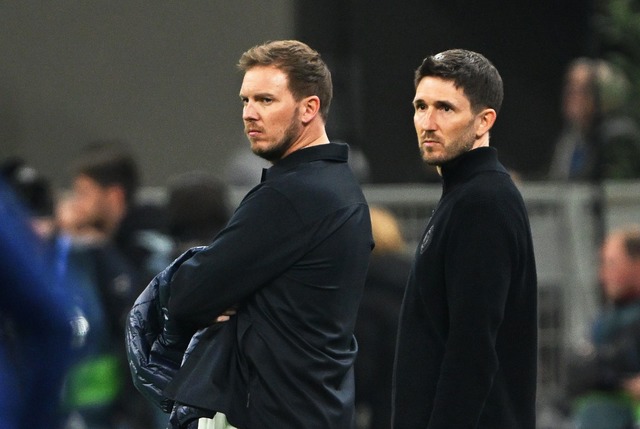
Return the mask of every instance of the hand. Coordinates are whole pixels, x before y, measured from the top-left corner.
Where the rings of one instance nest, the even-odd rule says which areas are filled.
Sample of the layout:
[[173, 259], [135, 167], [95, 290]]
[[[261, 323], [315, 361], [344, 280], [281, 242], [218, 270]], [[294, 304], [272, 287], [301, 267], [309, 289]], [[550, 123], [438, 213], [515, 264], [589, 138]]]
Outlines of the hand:
[[216, 318], [215, 323], [220, 323], [228, 321], [230, 317], [236, 314], [236, 309], [235, 307], [231, 307], [225, 311], [220, 315]]

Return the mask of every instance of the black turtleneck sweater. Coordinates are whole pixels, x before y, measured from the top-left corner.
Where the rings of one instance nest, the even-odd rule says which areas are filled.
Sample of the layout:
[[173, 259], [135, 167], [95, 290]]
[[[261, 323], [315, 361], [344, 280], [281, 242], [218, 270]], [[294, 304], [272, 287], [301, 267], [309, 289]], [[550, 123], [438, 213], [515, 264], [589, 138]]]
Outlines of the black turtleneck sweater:
[[442, 166], [443, 193], [418, 246], [404, 298], [399, 327], [393, 387], [393, 429], [441, 429], [446, 428], [535, 429], [535, 413], [537, 346], [537, 282], [533, 247], [527, 212], [522, 197], [505, 169], [499, 162], [495, 148], [483, 147], [468, 152]]

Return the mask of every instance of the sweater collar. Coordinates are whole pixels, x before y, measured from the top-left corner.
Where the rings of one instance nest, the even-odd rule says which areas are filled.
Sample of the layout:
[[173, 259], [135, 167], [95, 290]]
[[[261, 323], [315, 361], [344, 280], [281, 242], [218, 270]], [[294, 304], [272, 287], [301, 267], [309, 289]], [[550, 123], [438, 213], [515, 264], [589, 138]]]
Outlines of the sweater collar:
[[347, 144], [343, 143], [330, 143], [310, 147], [298, 150], [279, 160], [270, 168], [263, 169], [262, 174], [262, 182], [295, 168], [301, 164], [320, 160], [340, 162], [347, 162], [349, 149]]
[[488, 171], [497, 171], [507, 173], [506, 169], [499, 162], [497, 156], [497, 150], [492, 147], [482, 147], [469, 151], [446, 163], [441, 166], [441, 171], [443, 183], [443, 189], [445, 193], [459, 184], [467, 181], [473, 176], [481, 172]]

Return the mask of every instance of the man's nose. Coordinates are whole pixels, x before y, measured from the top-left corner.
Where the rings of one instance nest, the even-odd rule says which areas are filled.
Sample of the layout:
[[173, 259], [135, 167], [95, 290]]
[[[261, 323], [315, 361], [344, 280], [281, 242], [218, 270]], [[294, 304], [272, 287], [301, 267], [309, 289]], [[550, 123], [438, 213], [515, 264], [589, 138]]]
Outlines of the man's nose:
[[426, 130], [428, 131], [433, 130], [436, 128], [435, 117], [434, 119], [433, 111], [429, 110], [425, 110], [422, 114], [419, 119], [418, 123], [421, 128], [421, 129]]
[[256, 110], [251, 102], [247, 102], [244, 106], [242, 116], [243, 120], [253, 120], [257, 119], [258, 115]]

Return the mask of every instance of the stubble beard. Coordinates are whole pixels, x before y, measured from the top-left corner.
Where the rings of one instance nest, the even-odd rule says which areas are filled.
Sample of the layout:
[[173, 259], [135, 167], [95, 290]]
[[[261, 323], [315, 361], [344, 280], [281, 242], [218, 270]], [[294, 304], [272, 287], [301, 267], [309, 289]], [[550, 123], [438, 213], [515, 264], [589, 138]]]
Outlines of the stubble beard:
[[474, 129], [470, 126], [469, 130], [455, 140], [450, 142], [447, 144], [442, 146], [441, 151], [437, 151], [432, 148], [426, 148], [420, 144], [420, 152], [423, 160], [427, 165], [434, 166], [440, 166], [456, 158], [472, 149], [476, 138]]
[[292, 119], [283, 136], [278, 142], [269, 147], [261, 147], [252, 145], [252, 150], [254, 154], [272, 163], [274, 163], [283, 158], [285, 154], [293, 145], [301, 133], [301, 125]]

